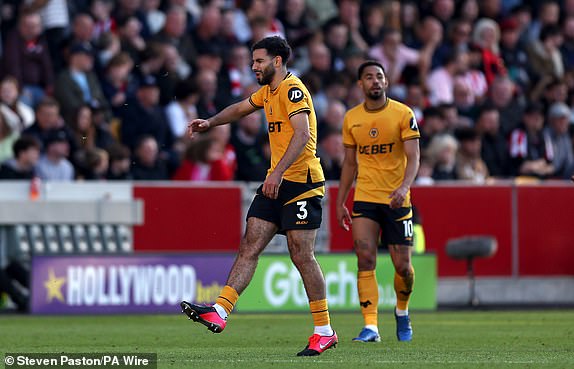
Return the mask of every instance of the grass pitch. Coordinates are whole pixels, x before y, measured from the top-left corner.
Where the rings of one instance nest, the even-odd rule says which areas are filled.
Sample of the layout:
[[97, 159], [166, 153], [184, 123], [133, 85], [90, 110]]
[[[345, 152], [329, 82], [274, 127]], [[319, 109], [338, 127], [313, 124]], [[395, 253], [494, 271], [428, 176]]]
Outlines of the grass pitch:
[[411, 343], [398, 343], [394, 335], [394, 319], [391, 312], [380, 312], [381, 342], [369, 344], [350, 342], [363, 325], [360, 313], [332, 313], [332, 322], [340, 338], [338, 347], [317, 357], [296, 358], [295, 354], [305, 346], [307, 337], [313, 332], [310, 314], [233, 314], [225, 331], [221, 334], [212, 334], [203, 326], [188, 320], [183, 314], [164, 315], [96, 316], [32, 316], [0, 315], [0, 355], [9, 352], [113, 352], [136, 353], [154, 352], [158, 354], [158, 368], [250, 368], [330, 368], [490, 368], [574, 368], [574, 310], [541, 310], [537, 311], [470, 311], [412, 312], [414, 339]]

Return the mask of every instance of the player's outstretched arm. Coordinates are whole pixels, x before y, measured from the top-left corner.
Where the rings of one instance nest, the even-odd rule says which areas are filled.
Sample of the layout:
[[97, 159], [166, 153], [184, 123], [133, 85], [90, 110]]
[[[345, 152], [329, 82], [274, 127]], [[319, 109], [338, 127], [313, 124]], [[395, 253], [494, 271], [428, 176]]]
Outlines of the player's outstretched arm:
[[188, 133], [191, 138], [194, 133], [207, 131], [211, 127], [230, 123], [238, 120], [244, 116], [249, 114], [257, 110], [249, 101], [249, 99], [245, 99], [227, 107], [217, 114], [207, 119], [195, 119], [188, 123]]
[[391, 208], [397, 208], [401, 207], [414, 180], [418, 171], [420, 159], [419, 139], [412, 139], [404, 142], [404, 148], [407, 159], [407, 163], [403, 180], [401, 186], [393, 191], [390, 195], [391, 200], [390, 205]]
[[341, 174], [338, 193], [337, 195], [336, 206], [337, 219], [340, 226], [346, 230], [349, 231], [349, 226], [352, 222], [349, 212], [345, 204], [352, 185], [357, 173], [357, 169], [356, 146], [345, 146], [345, 154]]

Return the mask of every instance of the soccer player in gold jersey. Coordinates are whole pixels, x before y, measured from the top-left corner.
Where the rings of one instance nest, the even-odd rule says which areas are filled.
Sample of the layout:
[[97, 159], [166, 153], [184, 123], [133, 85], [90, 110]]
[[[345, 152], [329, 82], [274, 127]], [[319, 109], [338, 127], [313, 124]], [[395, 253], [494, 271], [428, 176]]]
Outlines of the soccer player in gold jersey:
[[307, 294], [314, 323], [314, 332], [305, 348], [296, 355], [301, 356], [315, 356], [336, 345], [338, 340], [335, 331], [331, 328], [327, 302], [325, 281], [321, 270], [314, 256], [315, 237], [322, 220], [322, 206], [321, 201], [325, 191], [323, 171], [316, 153], [317, 135], [317, 121], [310, 93], [300, 79], [288, 72], [286, 65], [291, 53], [291, 48], [285, 40], [279, 37], [266, 37], [252, 46], [252, 69], [261, 88], [246, 99], [229, 106], [208, 120], [196, 119], [189, 123], [189, 133], [203, 132], [212, 127], [233, 122], [250, 113], [263, 109], [267, 118], [271, 155], [271, 165], [264, 182], [259, 188], [248, 212], [246, 230], [239, 246], [239, 251], [225, 286], [213, 306], [198, 305], [183, 301], [180, 306], [190, 318], [208, 327], [212, 332], [219, 333], [225, 328], [227, 317], [233, 309], [239, 297], [253, 277], [259, 256], [276, 233], [286, 234], [290, 258], [299, 271]]
[[[411, 252], [413, 240], [413, 229], [410, 190], [419, 166], [419, 129], [412, 110], [405, 105], [386, 96], [387, 80], [383, 66], [375, 61], [367, 61], [358, 68], [358, 83], [364, 95], [364, 102], [350, 109], [345, 116], [343, 126], [343, 143], [345, 147], [345, 154], [336, 204], [338, 223], [347, 231], [351, 223], [355, 251], [358, 258], [358, 285], [359, 299], [365, 325], [354, 341], [371, 342], [381, 341], [378, 330], [378, 286], [375, 274], [379, 235], [382, 230], [382, 239], [388, 246], [395, 271], [394, 284], [397, 300], [395, 311], [397, 337], [399, 341], [411, 341], [412, 331], [408, 310], [408, 304], [414, 283], [414, 270], [411, 264]], [[352, 214], [344, 205], [356, 177]]]

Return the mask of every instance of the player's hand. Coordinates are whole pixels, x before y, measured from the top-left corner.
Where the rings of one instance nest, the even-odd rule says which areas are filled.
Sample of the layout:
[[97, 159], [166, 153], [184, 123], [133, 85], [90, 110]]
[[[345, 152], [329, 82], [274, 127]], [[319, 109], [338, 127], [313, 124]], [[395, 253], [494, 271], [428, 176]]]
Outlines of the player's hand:
[[339, 224], [341, 228], [346, 229], [344, 230], [349, 231], [350, 227], [349, 227], [352, 223], [352, 219], [346, 206], [345, 205], [341, 205], [336, 207], [337, 219]]
[[193, 138], [195, 132], [203, 132], [209, 129], [210, 127], [210, 123], [208, 120], [202, 119], [195, 119], [188, 123], [188, 134], [190, 138]]
[[401, 186], [392, 192], [389, 196], [391, 200], [390, 204], [390, 208], [395, 209], [400, 208], [402, 205], [405, 199], [408, 192], [408, 187], [405, 187]]
[[277, 199], [279, 190], [282, 180], [282, 175], [276, 172], [273, 172], [268, 175], [263, 184], [262, 191], [265, 196], [273, 199]]

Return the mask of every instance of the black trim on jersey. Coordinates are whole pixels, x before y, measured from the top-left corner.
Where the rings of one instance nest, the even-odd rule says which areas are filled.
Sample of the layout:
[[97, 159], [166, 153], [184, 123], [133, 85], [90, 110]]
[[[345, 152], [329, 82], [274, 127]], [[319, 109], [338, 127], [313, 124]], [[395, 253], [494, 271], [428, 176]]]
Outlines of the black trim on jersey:
[[312, 111], [311, 110], [310, 108], [302, 108], [290, 113], [288, 116], [290, 119], [293, 116], [302, 112], [307, 112], [308, 114]]
[[263, 106], [259, 106], [255, 104], [252, 100], [251, 95], [248, 100], [251, 105], [255, 108], [258, 109], [260, 109], [265, 108]]

